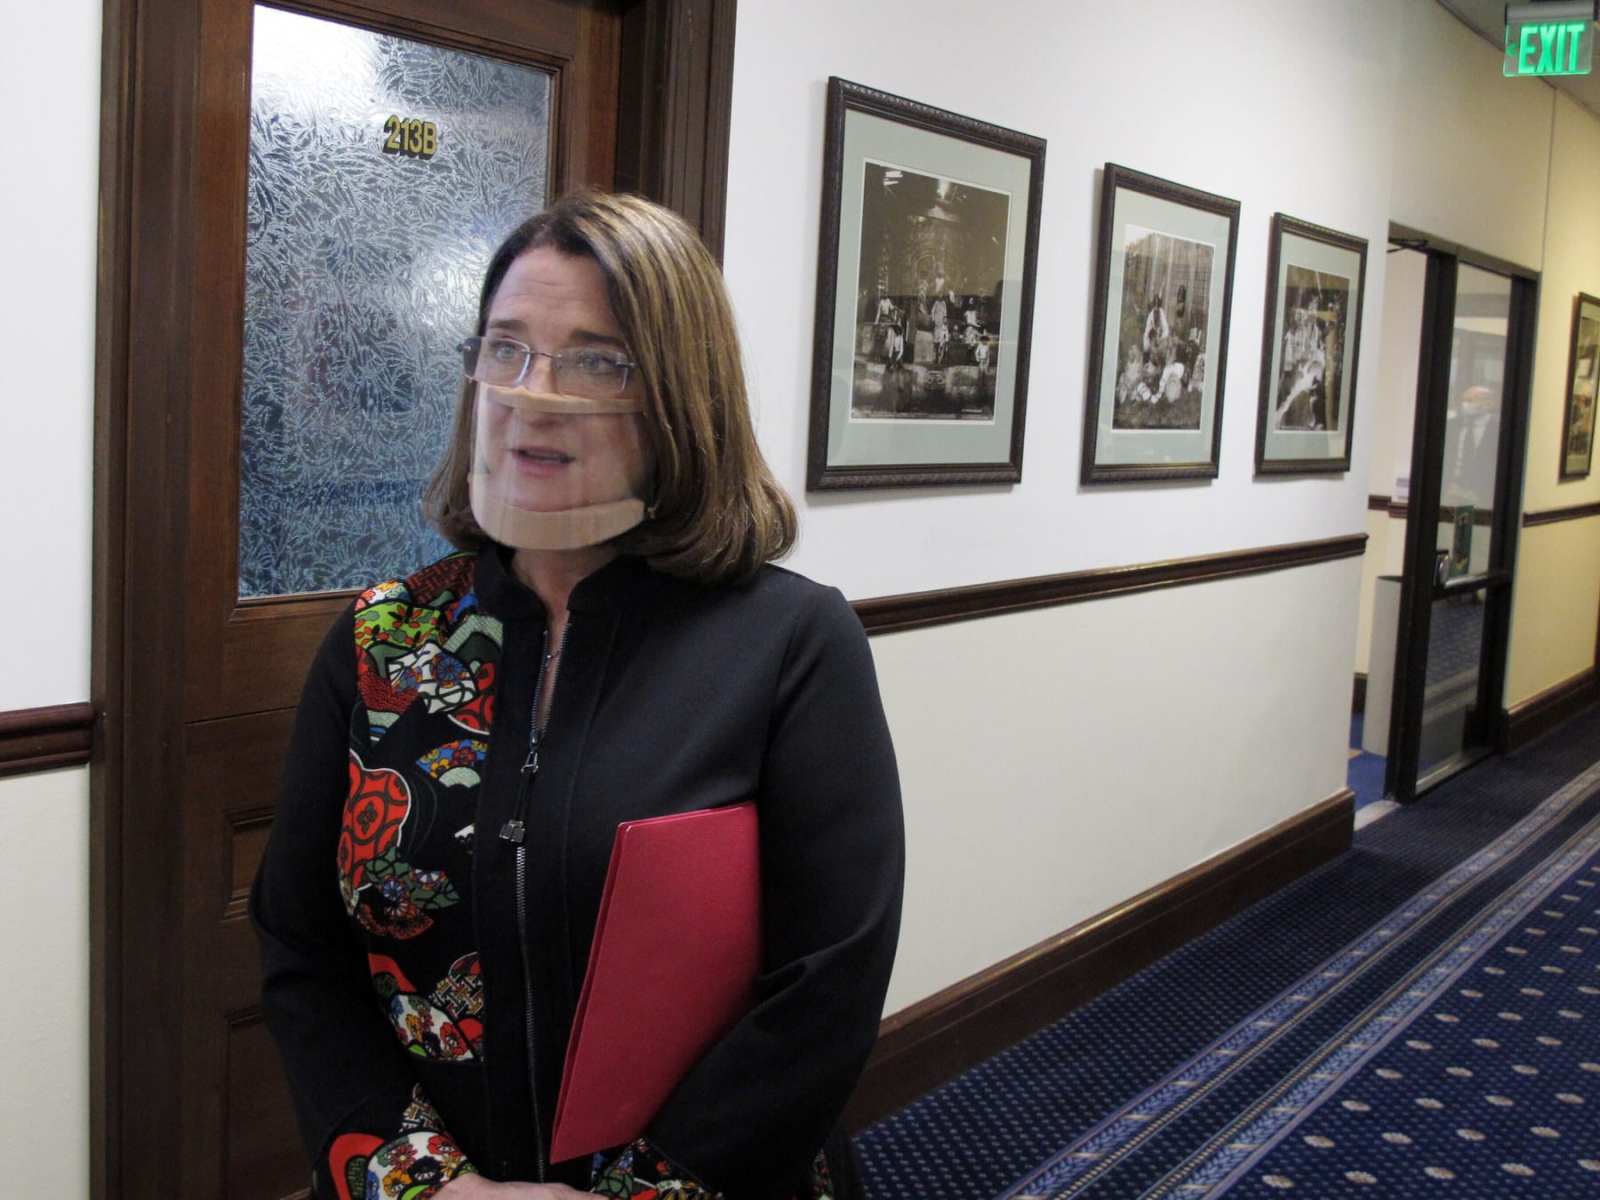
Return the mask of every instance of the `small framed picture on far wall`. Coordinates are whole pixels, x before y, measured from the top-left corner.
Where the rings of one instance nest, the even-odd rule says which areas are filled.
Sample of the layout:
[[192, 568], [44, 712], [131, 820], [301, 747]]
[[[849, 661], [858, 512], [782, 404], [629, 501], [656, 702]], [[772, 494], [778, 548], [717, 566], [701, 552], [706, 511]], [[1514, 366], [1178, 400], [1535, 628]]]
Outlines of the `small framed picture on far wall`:
[[1597, 395], [1600, 386], [1600, 299], [1580, 292], [1575, 300], [1561, 450], [1560, 480], [1586, 479], [1591, 469]]
[[1257, 475], [1297, 475], [1347, 472], [1350, 468], [1367, 241], [1277, 213], [1271, 226], [1256, 447]]

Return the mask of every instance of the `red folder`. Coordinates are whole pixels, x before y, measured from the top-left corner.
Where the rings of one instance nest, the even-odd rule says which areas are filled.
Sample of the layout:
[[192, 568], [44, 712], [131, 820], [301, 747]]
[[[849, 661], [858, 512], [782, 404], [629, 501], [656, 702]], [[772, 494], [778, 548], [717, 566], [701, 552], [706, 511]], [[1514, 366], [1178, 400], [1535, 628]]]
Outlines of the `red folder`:
[[755, 805], [747, 804], [622, 823], [618, 827], [585, 977], [567, 1048], [550, 1154], [554, 1162], [636, 1140], [692, 1065], [750, 1008], [761, 955], [759, 856]]

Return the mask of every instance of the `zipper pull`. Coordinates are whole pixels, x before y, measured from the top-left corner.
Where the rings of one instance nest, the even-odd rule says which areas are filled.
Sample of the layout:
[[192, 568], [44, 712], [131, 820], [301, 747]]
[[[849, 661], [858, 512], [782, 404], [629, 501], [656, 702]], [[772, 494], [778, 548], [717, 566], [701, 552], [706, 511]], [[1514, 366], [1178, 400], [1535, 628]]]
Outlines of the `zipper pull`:
[[539, 748], [536, 740], [530, 743], [527, 756], [520, 769], [525, 776], [535, 775], [539, 766]]
[[522, 820], [513, 818], [506, 821], [499, 834], [501, 840], [517, 845], [521, 845], [524, 839], [525, 829], [525, 824]]

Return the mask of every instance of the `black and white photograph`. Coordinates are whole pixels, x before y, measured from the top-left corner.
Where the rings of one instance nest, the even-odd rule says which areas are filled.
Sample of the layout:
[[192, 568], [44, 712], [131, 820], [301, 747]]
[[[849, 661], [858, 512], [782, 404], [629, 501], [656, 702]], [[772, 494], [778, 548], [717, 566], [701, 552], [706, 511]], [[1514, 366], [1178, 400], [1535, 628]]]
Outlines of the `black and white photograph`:
[[1342, 378], [1342, 351], [1345, 343], [1350, 279], [1342, 276], [1289, 263], [1285, 291], [1286, 326], [1282, 338], [1276, 406], [1272, 413], [1272, 428], [1279, 430], [1318, 431], [1339, 428]]
[[1600, 302], [1595, 297], [1580, 293], [1575, 304], [1567, 396], [1562, 445], [1561, 480], [1588, 477], [1592, 464], [1596, 402], [1600, 392]]
[[1021, 478], [1034, 286], [1037, 271], [1045, 144], [1040, 138], [832, 77], [828, 86], [807, 485], [810, 490], [1015, 483]]
[[993, 420], [1010, 202], [1006, 193], [889, 164], [864, 162], [855, 354], [851, 401], [851, 420]]
[[1216, 478], [1219, 468], [1227, 346], [1240, 202], [1108, 162], [1102, 176], [1080, 480], [1085, 484], [1149, 482]]
[[1257, 432], [1256, 472], [1265, 475], [1305, 475], [1349, 471], [1367, 244], [1366, 240], [1278, 213], [1273, 218], [1270, 234]]
[[1117, 360], [1124, 365], [1117, 382], [1113, 429], [1200, 429], [1207, 361], [1206, 337], [1215, 246], [1129, 224], [1125, 233], [1122, 304]]

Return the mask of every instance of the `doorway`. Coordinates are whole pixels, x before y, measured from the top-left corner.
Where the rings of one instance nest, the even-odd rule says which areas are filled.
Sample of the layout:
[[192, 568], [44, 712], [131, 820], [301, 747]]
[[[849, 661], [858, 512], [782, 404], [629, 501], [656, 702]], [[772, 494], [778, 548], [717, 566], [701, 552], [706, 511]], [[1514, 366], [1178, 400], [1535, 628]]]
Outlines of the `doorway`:
[[1538, 274], [1414, 230], [1391, 226], [1391, 243], [1426, 259], [1404, 545], [1398, 590], [1384, 786], [1385, 794], [1404, 804], [1486, 757], [1502, 742], [1502, 705], [1532, 363]]

